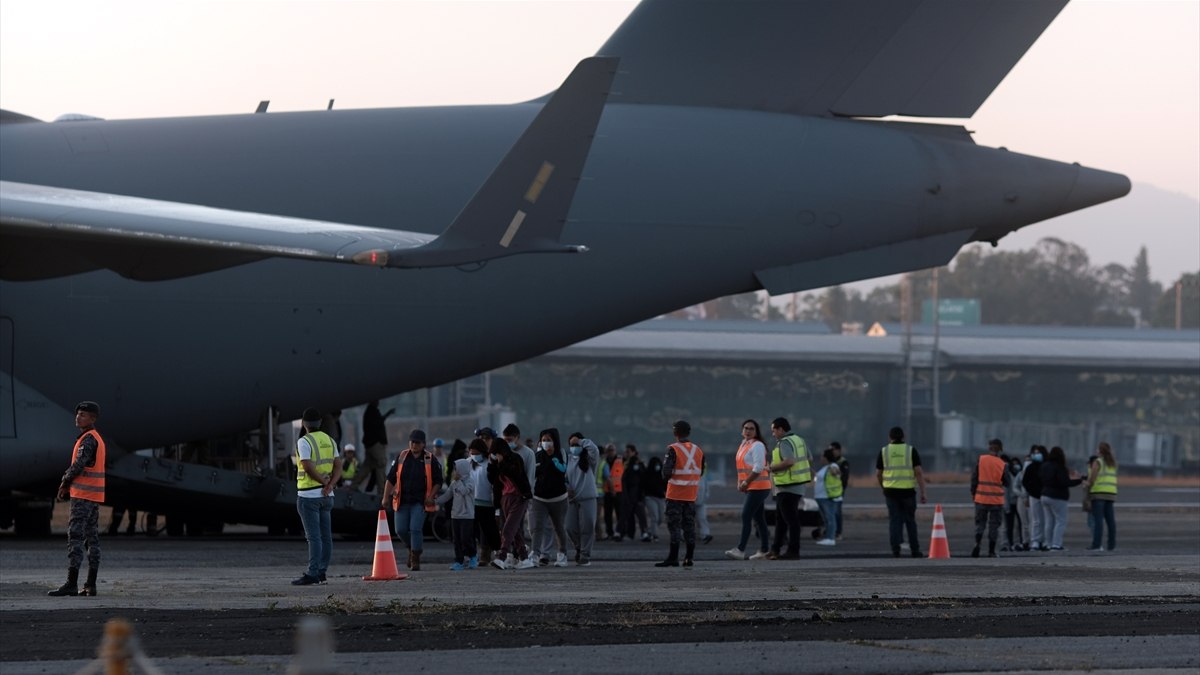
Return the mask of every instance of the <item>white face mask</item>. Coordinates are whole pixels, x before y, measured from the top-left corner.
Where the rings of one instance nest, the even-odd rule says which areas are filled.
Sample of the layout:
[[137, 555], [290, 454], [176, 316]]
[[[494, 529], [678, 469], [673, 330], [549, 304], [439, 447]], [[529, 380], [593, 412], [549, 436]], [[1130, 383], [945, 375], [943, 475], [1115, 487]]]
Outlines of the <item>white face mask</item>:
[[553, 443], [550, 441], [542, 441], [540, 444], [542, 450], [548, 453], [553, 452]]

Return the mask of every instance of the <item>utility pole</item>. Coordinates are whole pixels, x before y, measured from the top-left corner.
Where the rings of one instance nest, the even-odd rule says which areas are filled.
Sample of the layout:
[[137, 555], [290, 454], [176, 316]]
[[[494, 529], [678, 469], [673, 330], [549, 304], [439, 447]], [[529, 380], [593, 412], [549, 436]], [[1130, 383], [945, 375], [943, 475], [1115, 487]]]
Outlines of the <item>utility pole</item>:
[[905, 374], [904, 407], [904, 428], [907, 435], [912, 433], [912, 400], [913, 378], [912, 349], [912, 286], [911, 273], [905, 273], [901, 279], [901, 318], [904, 328], [903, 350]]
[[946, 462], [943, 453], [941, 430], [940, 381], [940, 307], [939, 284], [939, 269], [935, 267], [932, 274], [932, 309], [934, 338], [933, 342], [932, 385], [933, 414], [935, 426], [935, 454], [938, 470], [945, 470]]

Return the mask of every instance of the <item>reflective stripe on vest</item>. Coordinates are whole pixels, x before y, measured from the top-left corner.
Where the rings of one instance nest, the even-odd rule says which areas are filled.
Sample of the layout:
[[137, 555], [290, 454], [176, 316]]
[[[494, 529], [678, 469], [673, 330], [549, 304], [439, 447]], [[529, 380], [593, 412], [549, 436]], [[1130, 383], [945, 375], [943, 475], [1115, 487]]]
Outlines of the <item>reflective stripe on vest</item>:
[[624, 461], [620, 458], [616, 458], [614, 462], [610, 466], [610, 479], [613, 493], [619, 494], [622, 493], [622, 479], [625, 468]]
[[824, 470], [824, 482], [825, 490], [829, 499], [835, 499], [843, 496], [843, 487], [840, 476], [834, 474], [827, 466]]
[[[336, 451], [335, 444], [329, 435], [320, 431], [311, 431], [303, 436], [310, 448], [311, 454], [311, 461], [317, 474], [326, 477], [332, 474]], [[323, 487], [323, 483], [313, 480], [304, 469], [299, 454], [299, 448], [297, 444], [296, 460], [298, 469], [297, 478], [297, 490], [305, 490]]]
[[95, 429], [90, 429], [78, 437], [72, 453], [71, 464], [75, 463], [84, 439], [89, 436], [95, 439], [97, 445], [95, 461], [92, 467], [84, 467], [83, 471], [71, 481], [69, 488], [69, 494], [71, 498], [81, 499], [101, 503], [105, 501], [105, 477], [106, 447], [102, 438]]
[[[435, 512], [437, 509], [436, 504], [432, 506], [424, 502], [432, 499], [435, 495], [432, 478], [432, 468], [431, 455], [425, 452], [424, 459], [426, 482], [426, 499], [422, 501], [425, 512]], [[393, 510], [399, 510], [402, 486], [401, 479], [405, 461], [411, 453], [407, 449], [402, 451], [397, 460], [397, 472], [395, 484], [395, 489], [392, 500], [393, 506]]]
[[991, 454], [980, 455], [978, 462], [978, 481], [974, 498], [975, 503], [983, 505], [1004, 505], [1004, 497], [1003, 474], [1005, 470], [1005, 462], [995, 455]]
[[352, 479], [356, 476], [358, 464], [356, 460], [352, 460], [347, 464], [349, 465], [344, 467], [342, 475], [342, 480], [348, 480]]
[[[789, 434], [779, 441], [789, 440], [793, 448], [795, 463], [786, 471], [773, 474], [772, 478], [776, 486], [783, 486], [805, 484], [812, 481], [811, 465], [805, 441], [796, 434]], [[779, 464], [783, 459], [780, 444], [777, 444], [772, 452], [772, 464]]]
[[759, 443], [759, 441], [753, 439], [749, 440], [744, 440], [739, 447], [736, 457], [736, 466], [739, 483], [749, 480], [747, 490], [767, 490], [771, 488], [771, 481], [765, 472], [761, 472], [751, 481], [752, 467], [746, 460], [746, 456], [755, 443]]
[[1092, 494], [1107, 494], [1116, 495], [1118, 491], [1117, 467], [1113, 466], [1109, 466], [1099, 457], [1096, 461], [1100, 464], [1100, 469], [1096, 479], [1089, 491]]
[[674, 443], [670, 447], [675, 450], [675, 462], [671, 478], [667, 480], [666, 499], [680, 501], [695, 502], [701, 477], [703, 461], [703, 452], [699, 446], [690, 442]]
[[883, 478], [883, 487], [894, 489], [915, 489], [916, 485], [912, 454], [912, 447], [906, 444], [890, 444], [882, 448]]

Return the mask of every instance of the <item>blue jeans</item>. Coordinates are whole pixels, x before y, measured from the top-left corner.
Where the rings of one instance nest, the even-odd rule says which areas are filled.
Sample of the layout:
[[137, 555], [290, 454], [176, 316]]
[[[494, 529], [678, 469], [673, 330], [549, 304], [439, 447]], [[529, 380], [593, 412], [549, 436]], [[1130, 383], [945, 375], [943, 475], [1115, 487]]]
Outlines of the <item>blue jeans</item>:
[[1093, 499], [1091, 504], [1092, 530], [1092, 548], [1100, 548], [1104, 525], [1108, 526], [1107, 550], [1115, 550], [1115, 528], [1114, 501], [1107, 500]]
[[317, 498], [297, 497], [297, 510], [304, 528], [308, 544], [309, 561], [306, 575], [317, 579], [326, 574], [331, 559], [332, 547], [331, 513], [333, 505], [333, 496]]
[[823, 533], [825, 539], [834, 539], [838, 530], [836, 529], [841, 520], [841, 514], [842, 502], [831, 499], [817, 499], [823, 523]]
[[412, 503], [410, 504], [401, 504], [394, 514], [395, 531], [398, 537], [415, 553], [421, 553], [423, 549], [423, 530], [426, 514], [423, 503]]
[[768, 526], [765, 515], [765, 502], [770, 493], [770, 488], [760, 490], [750, 490], [745, 493], [745, 498], [741, 515], [742, 525], [741, 534], [739, 540], [738, 549], [744, 552], [748, 544], [751, 532], [752, 523], [758, 522], [760, 545], [758, 550], [764, 552], [768, 550]]
[[1043, 495], [1041, 499], [1043, 514], [1043, 532], [1044, 540], [1052, 547], [1062, 547], [1067, 522], [1069, 501], [1047, 497]]

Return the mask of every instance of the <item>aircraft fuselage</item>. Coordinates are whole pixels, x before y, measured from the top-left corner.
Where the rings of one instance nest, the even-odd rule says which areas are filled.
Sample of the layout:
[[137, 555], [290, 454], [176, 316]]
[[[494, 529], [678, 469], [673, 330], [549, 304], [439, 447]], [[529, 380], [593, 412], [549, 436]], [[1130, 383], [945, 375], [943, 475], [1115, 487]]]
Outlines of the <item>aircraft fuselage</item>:
[[[122, 448], [146, 447], [250, 429], [269, 403], [293, 417], [308, 405], [329, 409], [441, 383], [536, 355], [713, 297], [763, 288], [783, 292], [944, 263], [897, 251], [903, 259], [835, 275], [763, 276], [767, 270], [797, 269], [867, 249], [886, 259], [891, 245], [948, 236], [953, 249], [969, 240], [993, 240], [1020, 226], [1118, 196], [1125, 177], [973, 145], [968, 141], [859, 121], [709, 108], [608, 104], [561, 240], [589, 247], [588, 254], [517, 256], [470, 268], [397, 270], [275, 259], [169, 281], [140, 282], [102, 271], [42, 281], [0, 282], [0, 316], [10, 321], [17, 436], [2, 443], [31, 473], [55, 475], [63, 469], [62, 443], [70, 428], [46, 428], [33, 397], [68, 411], [79, 398], [102, 402], [104, 431]], [[437, 234], [452, 220], [538, 111], [538, 103], [506, 106], [310, 112], [151, 120], [0, 125], [0, 179]]]

